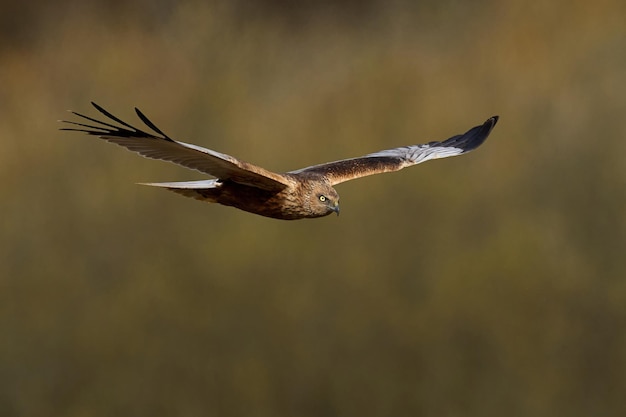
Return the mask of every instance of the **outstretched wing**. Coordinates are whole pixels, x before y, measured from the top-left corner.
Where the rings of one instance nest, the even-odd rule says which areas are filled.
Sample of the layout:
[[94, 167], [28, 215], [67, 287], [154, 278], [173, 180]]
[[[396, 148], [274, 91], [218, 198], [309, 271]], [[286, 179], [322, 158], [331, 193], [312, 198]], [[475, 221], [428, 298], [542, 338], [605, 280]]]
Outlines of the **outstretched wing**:
[[239, 160], [231, 156], [190, 144], [176, 141], [169, 137], [158, 128], [139, 110], [135, 108], [137, 115], [155, 134], [145, 132], [121, 120], [92, 101], [93, 106], [101, 113], [110, 119], [122, 125], [121, 127], [92, 118], [76, 112], [72, 113], [94, 124], [87, 124], [69, 121], [62, 121], [78, 127], [64, 128], [60, 130], [80, 131], [99, 137], [150, 158], [167, 161], [211, 175], [221, 180], [229, 180], [267, 190], [278, 191], [289, 185], [289, 179], [279, 174], [268, 171], [260, 167]]
[[464, 134], [454, 136], [444, 141], [384, 150], [361, 157], [337, 161], [313, 166], [289, 172], [296, 175], [312, 173], [322, 175], [333, 185], [365, 176], [387, 172], [397, 171], [403, 168], [424, 162], [433, 159], [449, 157], [463, 154], [479, 147], [486, 139], [498, 120], [498, 116], [493, 116], [484, 123], [469, 130]]

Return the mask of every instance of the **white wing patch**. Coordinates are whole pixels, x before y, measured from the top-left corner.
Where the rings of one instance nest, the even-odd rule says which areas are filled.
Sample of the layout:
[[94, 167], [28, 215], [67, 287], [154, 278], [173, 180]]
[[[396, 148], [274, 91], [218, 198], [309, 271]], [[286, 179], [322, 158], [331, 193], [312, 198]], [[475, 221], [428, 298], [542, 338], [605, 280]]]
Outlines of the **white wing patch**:
[[191, 181], [181, 182], [172, 182], [150, 183], [137, 183], [143, 185], [159, 187], [167, 188], [188, 189], [201, 189], [216, 188], [220, 186], [220, 181], [213, 179], [208, 180]]
[[365, 157], [386, 157], [399, 158], [405, 161], [405, 166], [417, 164], [429, 160], [450, 157], [459, 155], [465, 152], [464, 149], [453, 147], [437, 146], [441, 144], [437, 142], [435, 146], [427, 145], [417, 145], [385, 150], [366, 155]]

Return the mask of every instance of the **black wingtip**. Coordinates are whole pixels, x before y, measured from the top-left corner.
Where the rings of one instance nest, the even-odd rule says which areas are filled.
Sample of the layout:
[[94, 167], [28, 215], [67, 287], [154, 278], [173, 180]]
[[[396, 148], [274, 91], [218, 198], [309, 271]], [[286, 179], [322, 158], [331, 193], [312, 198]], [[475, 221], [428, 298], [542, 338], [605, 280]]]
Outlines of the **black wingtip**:
[[107, 115], [108, 112], [102, 107], [93, 101], [90, 101], [90, 104], [96, 109], [100, 112], [106, 115]]
[[[157, 137], [152, 134], [143, 131], [125, 122], [102, 107], [93, 101], [90, 101], [91, 105], [99, 112], [109, 119], [122, 125], [123, 127], [117, 126], [74, 111], [69, 110], [69, 112], [81, 118], [94, 123], [95, 124], [87, 124], [68, 121], [61, 121], [79, 127], [60, 128], [63, 130], [80, 131], [92, 135], [103, 136], [101, 135], [124, 137], [135, 137], [139, 136], [150, 137]], [[155, 132], [163, 136], [164, 140], [174, 141], [151, 122], [139, 109], [135, 108], [136, 113], [143, 122]]]
[[142, 121], [145, 124], [153, 130], [163, 136], [163, 138], [168, 139], [166, 140], [172, 141], [172, 139], [160, 129], [146, 116], [136, 107], [135, 106], [135, 111], [137, 115]]
[[474, 127], [470, 129], [462, 135], [457, 135], [448, 139], [442, 143], [444, 146], [455, 147], [463, 149], [463, 153], [468, 152], [477, 148], [484, 143], [499, 120], [499, 116], [495, 115], [486, 120], [483, 124]]
[[475, 149], [484, 143], [487, 138], [497, 123], [499, 119], [499, 115], [495, 115], [486, 120], [486, 121], [483, 125], [477, 126], [471, 129], [463, 135], [465, 144], [464, 148], [467, 152]]
[[497, 115], [493, 115], [495, 116], [490, 117], [480, 128], [481, 133], [485, 134], [485, 139], [490, 134], [491, 130], [495, 127], [499, 120], [499, 116]]

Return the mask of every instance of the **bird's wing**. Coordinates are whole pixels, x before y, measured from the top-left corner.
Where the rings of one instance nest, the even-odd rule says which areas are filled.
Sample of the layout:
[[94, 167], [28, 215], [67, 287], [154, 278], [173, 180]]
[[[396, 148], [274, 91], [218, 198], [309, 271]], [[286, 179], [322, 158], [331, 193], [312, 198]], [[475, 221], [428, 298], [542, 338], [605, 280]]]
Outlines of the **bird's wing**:
[[387, 172], [397, 171], [403, 168], [424, 162], [433, 159], [449, 157], [463, 154], [479, 147], [488, 136], [498, 120], [498, 116], [493, 116], [484, 123], [469, 130], [465, 134], [455, 136], [443, 141], [384, 150], [356, 158], [342, 160], [313, 166], [289, 172], [289, 174], [306, 174], [310, 173], [322, 175], [333, 185], [365, 176]]
[[228, 180], [272, 191], [280, 191], [290, 184], [289, 179], [284, 176], [245, 162], [228, 155], [194, 145], [173, 140], [158, 128], [139, 110], [135, 108], [137, 115], [155, 134], [145, 132], [121, 120], [93, 102], [91, 103], [100, 113], [123, 126], [119, 126], [98, 120], [76, 112], [72, 113], [94, 124], [87, 124], [68, 121], [62, 121], [78, 127], [62, 128], [61, 130], [81, 131], [98, 137], [126, 148], [149, 158], [167, 161], [211, 175], [221, 180]]

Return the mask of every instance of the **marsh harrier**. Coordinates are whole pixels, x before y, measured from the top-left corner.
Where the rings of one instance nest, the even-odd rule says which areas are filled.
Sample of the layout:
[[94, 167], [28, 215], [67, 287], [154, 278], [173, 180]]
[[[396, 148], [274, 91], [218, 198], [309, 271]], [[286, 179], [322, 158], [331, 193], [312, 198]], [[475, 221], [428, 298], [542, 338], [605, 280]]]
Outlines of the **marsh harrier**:
[[498, 116], [491, 117], [483, 124], [472, 128], [463, 134], [454, 136], [446, 140], [379, 151], [360, 157], [325, 163], [280, 174], [212, 150], [174, 140], [164, 133], [139, 110], [134, 109], [142, 122], [154, 132], [149, 133], [132, 126], [92, 102], [93, 106], [101, 113], [121, 126], [102, 121], [79, 113], [71, 112], [92, 124], [64, 121], [74, 126], [61, 129], [87, 133], [124, 147], [146, 157], [168, 161], [216, 177], [208, 180], [184, 182], [144, 183], [151, 186], [161, 187], [195, 199], [235, 207], [248, 212], [272, 218], [289, 220], [320, 217], [339, 212], [339, 196], [333, 186], [343, 182], [370, 175], [395, 171], [433, 159], [450, 157], [466, 153], [480, 146], [488, 136], [498, 120]]

